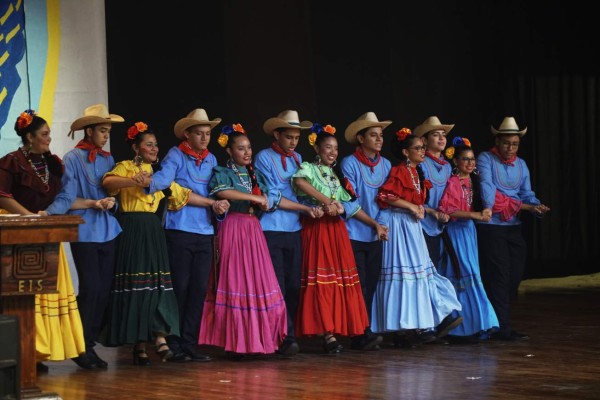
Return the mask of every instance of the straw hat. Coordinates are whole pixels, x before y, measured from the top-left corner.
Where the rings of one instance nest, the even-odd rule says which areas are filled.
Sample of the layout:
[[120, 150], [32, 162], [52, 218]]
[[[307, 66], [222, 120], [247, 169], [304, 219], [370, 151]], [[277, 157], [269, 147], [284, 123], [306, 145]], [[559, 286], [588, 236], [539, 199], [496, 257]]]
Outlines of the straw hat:
[[285, 110], [280, 112], [277, 117], [270, 118], [264, 122], [263, 127], [264, 132], [269, 135], [273, 135], [273, 131], [279, 128], [290, 128], [307, 129], [312, 126], [312, 122], [308, 121], [304, 121], [300, 122], [299, 117], [297, 111], [293, 110]]
[[418, 137], [421, 137], [427, 133], [436, 130], [444, 130], [447, 135], [451, 129], [456, 125], [452, 124], [442, 124], [437, 116], [431, 116], [425, 120], [422, 124], [418, 126], [414, 129], [413, 134]]
[[109, 114], [108, 110], [106, 105], [102, 104], [97, 104], [87, 107], [84, 111], [84, 116], [77, 119], [71, 124], [71, 132], [79, 130], [89, 125], [108, 123], [119, 123], [124, 122], [123, 117], [115, 114]]
[[346, 128], [345, 133], [345, 140], [349, 143], [353, 145], [359, 144], [356, 138], [357, 133], [366, 128], [375, 127], [382, 127], [383, 130], [393, 122], [388, 120], [384, 121], [379, 121], [375, 113], [373, 112], [367, 112], [354, 121]]
[[210, 125], [211, 129], [213, 128], [221, 122], [221, 118], [216, 118], [213, 120], [209, 119], [205, 110], [201, 108], [197, 108], [192, 111], [185, 117], [177, 121], [174, 127], [174, 132], [176, 137], [183, 140], [184, 131], [190, 127], [196, 125]]
[[495, 129], [492, 125], [491, 130], [492, 134], [497, 135], [506, 134], [523, 136], [527, 132], [527, 127], [521, 130], [519, 128], [516, 122], [514, 117], [505, 117], [498, 129]]

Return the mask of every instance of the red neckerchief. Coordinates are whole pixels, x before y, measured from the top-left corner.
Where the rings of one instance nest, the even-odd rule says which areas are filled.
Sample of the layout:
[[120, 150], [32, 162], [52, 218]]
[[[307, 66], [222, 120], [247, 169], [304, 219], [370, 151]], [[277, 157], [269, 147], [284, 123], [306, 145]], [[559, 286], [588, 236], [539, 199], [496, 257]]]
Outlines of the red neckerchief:
[[95, 162], [96, 156], [98, 153], [102, 155], [107, 157], [110, 156], [110, 152], [105, 151], [100, 147], [96, 146], [90, 142], [84, 140], [80, 140], [75, 147], [80, 149], [87, 150], [89, 151], [88, 158], [88, 159], [91, 163]]
[[490, 149], [490, 152], [497, 156], [501, 163], [502, 163], [509, 166], [514, 166], [514, 161], [516, 160], [517, 156], [513, 156], [511, 159], [507, 160], [504, 159], [499, 152], [497, 148], [498, 147], [494, 147]]
[[426, 151], [425, 155], [437, 163], [441, 165], [443, 165], [447, 164], [447, 161], [445, 161], [443, 155], [439, 157], [439, 158], [432, 154], [428, 151]]
[[372, 173], [373, 171], [374, 173], [374, 167], [377, 166], [381, 159], [379, 152], [376, 153], [376, 161], [372, 161], [367, 157], [362, 148], [363, 147], [357, 146], [355, 151], [353, 154], [357, 159], [360, 162], [369, 167], [370, 167]]
[[188, 142], [184, 141], [183, 141], [179, 144], [178, 148], [184, 153], [190, 156], [195, 159], [196, 166], [200, 165], [204, 159], [208, 156], [209, 152], [207, 148], [203, 149], [201, 153], [194, 151], [191, 147]]
[[296, 154], [293, 150], [287, 153], [286, 154], [280, 146], [279, 146], [277, 142], [273, 142], [271, 146], [272, 149], [281, 156], [281, 161], [285, 172], [286, 170], [287, 172], [286, 158], [289, 157], [293, 157], [298, 167], [300, 167], [300, 163], [298, 158]]

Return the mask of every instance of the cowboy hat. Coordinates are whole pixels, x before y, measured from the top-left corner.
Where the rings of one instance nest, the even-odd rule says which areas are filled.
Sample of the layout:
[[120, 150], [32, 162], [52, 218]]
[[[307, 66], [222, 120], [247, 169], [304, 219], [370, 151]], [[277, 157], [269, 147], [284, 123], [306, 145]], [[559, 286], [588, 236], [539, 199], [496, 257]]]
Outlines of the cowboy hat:
[[117, 123], [124, 122], [123, 117], [115, 114], [109, 114], [108, 110], [106, 105], [102, 104], [97, 104], [87, 107], [84, 111], [84, 116], [77, 119], [71, 124], [71, 132], [73, 132], [82, 129], [87, 126], [91, 125], [107, 123]]
[[454, 124], [442, 124], [437, 116], [431, 116], [425, 120], [422, 124], [418, 126], [414, 129], [413, 134], [418, 137], [421, 137], [427, 133], [436, 130], [443, 130], [447, 135], [454, 126]]
[[375, 113], [371, 112], [367, 112], [354, 121], [346, 128], [345, 133], [345, 140], [349, 143], [354, 145], [358, 144], [356, 137], [357, 133], [366, 128], [375, 127], [381, 127], [383, 130], [393, 122], [388, 120], [384, 121], [379, 121]]
[[300, 122], [299, 117], [297, 111], [293, 110], [285, 110], [280, 112], [277, 117], [270, 118], [264, 122], [263, 127], [264, 132], [269, 135], [273, 135], [273, 131], [279, 128], [290, 128], [307, 129], [312, 126], [312, 122], [308, 121], [304, 121]]
[[521, 130], [519, 128], [516, 122], [514, 117], [505, 117], [498, 129], [495, 129], [492, 125], [491, 130], [492, 134], [497, 135], [506, 134], [523, 136], [527, 132], [527, 127]]
[[185, 130], [195, 125], [210, 125], [211, 129], [213, 128], [221, 122], [221, 118], [216, 118], [210, 121], [205, 110], [201, 108], [197, 108], [192, 111], [185, 117], [177, 121], [174, 127], [174, 132], [176, 137], [183, 140], [183, 135]]

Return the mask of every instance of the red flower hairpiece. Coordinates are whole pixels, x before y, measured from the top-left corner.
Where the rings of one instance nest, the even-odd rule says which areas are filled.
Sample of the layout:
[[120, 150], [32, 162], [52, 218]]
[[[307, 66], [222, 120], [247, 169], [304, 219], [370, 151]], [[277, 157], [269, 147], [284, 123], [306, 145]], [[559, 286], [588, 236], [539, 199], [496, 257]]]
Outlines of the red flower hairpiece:
[[411, 130], [409, 128], [403, 127], [403, 128], [396, 132], [397, 139], [398, 141], [402, 141], [406, 139], [406, 137], [412, 134]]
[[129, 128], [127, 132], [127, 136], [128, 140], [134, 140], [140, 132], [141, 133], [147, 131], [148, 127], [148, 125], [143, 122], [136, 122], [134, 125]]
[[28, 109], [21, 113], [17, 119], [17, 127], [19, 130], [23, 129], [27, 127], [32, 123], [34, 115], [35, 116], [36, 115], [35, 110], [29, 109]]

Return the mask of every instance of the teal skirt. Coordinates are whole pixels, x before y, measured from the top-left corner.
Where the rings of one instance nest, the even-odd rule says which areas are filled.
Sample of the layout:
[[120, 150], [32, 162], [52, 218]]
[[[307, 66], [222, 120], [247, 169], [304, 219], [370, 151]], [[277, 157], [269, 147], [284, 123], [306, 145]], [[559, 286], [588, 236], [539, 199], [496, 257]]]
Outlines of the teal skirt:
[[116, 269], [108, 312], [105, 336], [101, 341], [108, 346], [114, 346], [122, 344], [131, 344], [153, 340], [157, 335], [179, 335], [179, 319], [177, 302], [173, 289], [164, 231], [156, 214], [146, 212], [128, 212], [117, 216], [122, 229], [117, 241]]

